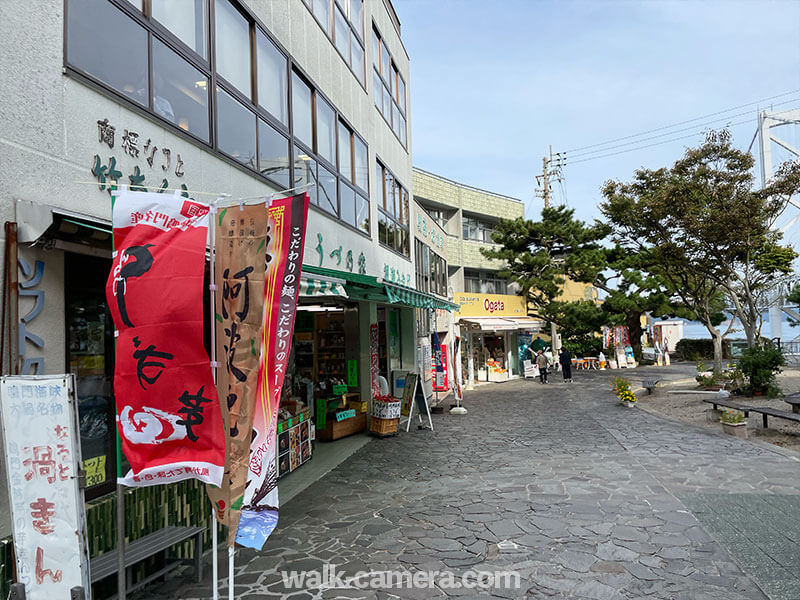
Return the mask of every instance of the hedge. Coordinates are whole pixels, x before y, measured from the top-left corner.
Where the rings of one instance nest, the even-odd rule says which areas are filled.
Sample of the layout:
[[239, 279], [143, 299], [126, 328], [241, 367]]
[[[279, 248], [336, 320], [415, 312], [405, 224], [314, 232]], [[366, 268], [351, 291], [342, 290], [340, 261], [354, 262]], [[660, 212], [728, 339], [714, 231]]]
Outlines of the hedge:
[[[689, 339], [683, 338], [676, 345], [676, 352], [685, 360], [691, 361], [706, 360], [713, 360], [714, 356], [713, 343], [712, 339]], [[731, 357], [730, 342], [727, 340], [723, 340], [722, 347], [724, 360]]]

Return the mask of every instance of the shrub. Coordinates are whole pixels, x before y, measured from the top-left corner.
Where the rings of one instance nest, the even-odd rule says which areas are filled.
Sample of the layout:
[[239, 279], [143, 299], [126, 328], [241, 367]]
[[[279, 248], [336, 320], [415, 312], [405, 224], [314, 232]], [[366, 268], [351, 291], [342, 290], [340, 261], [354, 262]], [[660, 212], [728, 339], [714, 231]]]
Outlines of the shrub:
[[734, 410], [727, 410], [722, 412], [720, 416], [720, 422], [730, 424], [736, 424], [744, 422], [744, 416], [741, 412]]
[[563, 346], [568, 350], [573, 357], [594, 356], [598, 355], [602, 348], [602, 338], [596, 337], [589, 337], [581, 339], [572, 339], [563, 341]]
[[750, 391], [768, 388], [775, 383], [775, 375], [781, 371], [780, 367], [785, 364], [785, 359], [780, 349], [772, 346], [761, 348], [757, 347], [744, 350], [738, 364], [739, 369], [747, 381]]
[[[691, 339], [683, 338], [676, 345], [676, 352], [685, 360], [691, 361], [706, 360], [713, 360], [714, 356], [713, 343], [712, 339]], [[723, 340], [722, 348], [723, 352], [723, 358], [730, 358], [730, 342], [727, 340]]]

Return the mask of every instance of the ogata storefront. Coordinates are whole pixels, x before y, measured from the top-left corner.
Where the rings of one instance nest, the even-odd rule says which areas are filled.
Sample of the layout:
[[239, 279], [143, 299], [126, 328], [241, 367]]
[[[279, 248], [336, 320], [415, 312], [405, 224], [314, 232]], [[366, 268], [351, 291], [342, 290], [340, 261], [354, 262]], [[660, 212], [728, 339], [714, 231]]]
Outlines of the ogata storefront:
[[520, 334], [527, 335], [533, 334], [541, 330], [542, 322], [527, 316], [527, 309], [525, 301], [521, 296], [513, 295], [469, 293], [454, 293], [454, 301], [459, 307], [453, 317], [460, 326], [462, 337], [465, 341], [465, 350], [462, 356], [463, 367], [468, 384], [495, 381], [505, 381], [521, 375], [518, 346]]

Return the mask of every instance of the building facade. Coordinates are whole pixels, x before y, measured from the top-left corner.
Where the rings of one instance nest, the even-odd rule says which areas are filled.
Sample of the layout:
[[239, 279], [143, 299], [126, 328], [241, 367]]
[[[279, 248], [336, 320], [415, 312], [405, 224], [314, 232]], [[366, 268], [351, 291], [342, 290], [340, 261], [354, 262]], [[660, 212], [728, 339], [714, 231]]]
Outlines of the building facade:
[[524, 298], [516, 294], [516, 286], [497, 275], [503, 264], [483, 256], [480, 249], [494, 246], [491, 235], [500, 219], [524, 218], [524, 205], [520, 200], [462, 184], [415, 167], [413, 171], [414, 200], [445, 233], [448, 262], [448, 283], [453, 302], [461, 307], [452, 316], [464, 342], [462, 354], [463, 372], [468, 385], [482, 381], [503, 381], [520, 375], [523, 369], [520, 358], [524, 356], [532, 336], [541, 329], [541, 323], [527, 316], [527, 306]]
[[[235, 203], [237, 198], [267, 197], [288, 189], [306, 191], [311, 197], [303, 267], [307, 296], [300, 300], [295, 363], [297, 386], [311, 365], [313, 386], [324, 386], [323, 369], [351, 392], [370, 399], [370, 330], [380, 327], [380, 372], [390, 380], [393, 370], [418, 370], [416, 315], [419, 307], [447, 307], [439, 278], [423, 293], [416, 292], [409, 90], [409, 58], [402, 41], [400, 24], [390, 0], [191, 0], [182, 3], [171, 0], [33, 0], [2, 5], [0, 29], [6, 50], [0, 59], [6, 82], [0, 94], [0, 210], [7, 227], [4, 243], [19, 255], [18, 267], [7, 258], [3, 268], [20, 281], [18, 298], [7, 285], [2, 294], [20, 303], [11, 320], [19, 331], [18, 344], [7, 335], [4, 342], [13, 354], [3, 362], [4, 373], [75, 373], [78, 380], [83, 457], [94, 476], [86, 496], [101, 498], [114, 484], [113, 331], [105, 304], [104, 289], [111, 258], [111, 190], [118, 186], [175, 193], [207, 203], [223, 195]], [[4, 492], [0, 501], [0, 535], [11, 532]], [[347, 353], [335, 354], [331, 342], [339, 338]], [[302, 392], [289, 387], [291, 399]]]

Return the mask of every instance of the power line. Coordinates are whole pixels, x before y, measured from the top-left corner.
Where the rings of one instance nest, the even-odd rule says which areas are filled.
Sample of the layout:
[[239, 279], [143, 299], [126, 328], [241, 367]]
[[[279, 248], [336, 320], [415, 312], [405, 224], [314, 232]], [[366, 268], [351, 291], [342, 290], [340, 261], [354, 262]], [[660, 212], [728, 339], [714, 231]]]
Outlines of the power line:
[[[696, 131], [697, 126], [703, 126], [724, 121], [749, 114], [750, 110], [726, 116], [719, 118], [710, 120], [702, 123], [644, 138], [604, 148], [571, 155], [567, 154], [568, 160], [574, 157], [579, 158], [587, 157], [595, 154], [604, 153], [610, 150], [641, 143], [647, 141], [673, 135], [685, 131]], [[779, 103], [775, 103], [774, 106], [779, 106], [784, 104], [788, 104], [800, 101], [800, 98], [794, 98]]]
[[[572, 162], [568, 162], [567, 165], [572, 165], [595, 160], [644, 149], [677, 141], [693, 137], [702, 133], [702, 130], [690, 134], [638, 147], [630, 148], [607, 154], [602, 154], [597, 156], [593, 156]], [[729, 124], [730, 127], [752, 122], [752, 118]]]
[[569, 150], [565, 152], [574, 152], [605, 145], [624, 140], [675, 127], [696, 121], [701, 120], [742, 108], [759, 104], [766, 101], [800, 92], [800, 88], [790, 91], [744, 104], [683, 121], [634, 134], [621, 137]]

